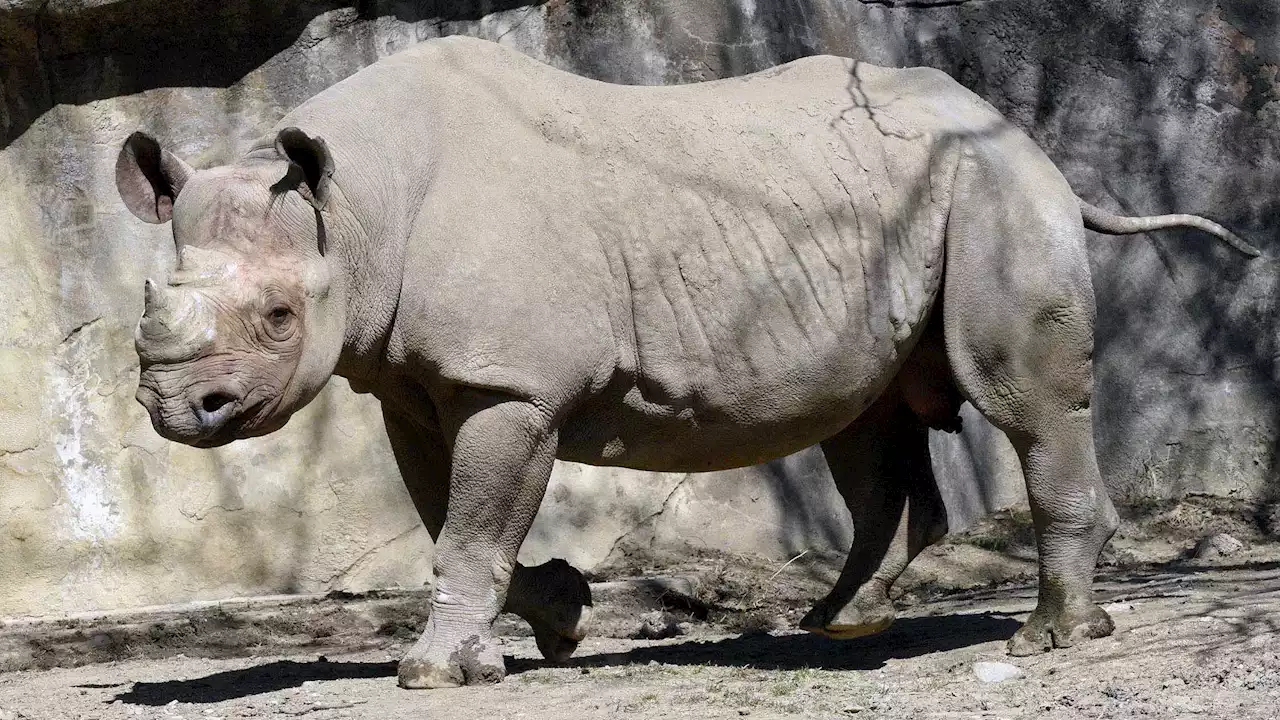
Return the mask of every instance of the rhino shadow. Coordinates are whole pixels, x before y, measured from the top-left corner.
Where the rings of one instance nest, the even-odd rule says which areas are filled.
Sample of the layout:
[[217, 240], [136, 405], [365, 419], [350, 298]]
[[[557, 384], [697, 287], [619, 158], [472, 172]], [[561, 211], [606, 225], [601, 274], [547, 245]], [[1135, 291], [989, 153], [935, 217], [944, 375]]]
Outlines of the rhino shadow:
[[[807, 634], [775, 636], [761, 633], [708, 642], [692, 641], [678, 644], [638, 648], [631, 651], [580, 656], [567, 663], [567, 667], [587, 669], [656, 663], [685, 666], [739, 667], [766, 670], [824, 669], [829, 670], [873, 670], [883, 667], [889, 660], [909, 658], [1008, 639], [1021, 624], [1012, 618], [992, 613], [901, 619], [883, 634], [856, 640], [838, 641]], [[398, 668], [395, 662], [334, 662], [322, 659], [314, 661], [279, 660], [191, 679], [154, 682], [137, 682], [127, 691], [118, 693], [107, 702], [160, 707], [173, 702], [196, 704], [215, 703], [302, 686], [306, 682], [395, 677]], [[553, 666], [544, 661], [520, 659], [505, 657], [509, 675]]]
[[315, 661], [300, 662], [291, 660], [280, 660], [240, 669], [215, 673], [199, 678], [184, 680], [134, 683], [132, 688], [113, 697], [107, 704], [118, 701], [124, 704], [148, 706], [164, 706], [174, 701], [195, 704], [215, 703], [302, 686], [304, 682], [355, 679], [369, 679], [395, 676], [397, 665], [393, 662], [331, 662], [323, 658]]
[[[566, 666], [585, 669], [647, 664], [651, 662], [668, 665], [691, 666], [738, 667], [766, 670], [877, 670], [891, 660], [909, 658], [1008, 640], [1022, 623], [1006, 615], [984, 612], [899, 619], [887, 630], [879, 634], [854, 640], [834, 640], [807, 633], [777, 635], [754, 633], [713, 641], [690, 641], [677, 644], [643, 647], [619, 653], [605, 653], [575, 657]], [[508, 673], [515, 674], [552, 666], [544, 661], [507, 658]]]

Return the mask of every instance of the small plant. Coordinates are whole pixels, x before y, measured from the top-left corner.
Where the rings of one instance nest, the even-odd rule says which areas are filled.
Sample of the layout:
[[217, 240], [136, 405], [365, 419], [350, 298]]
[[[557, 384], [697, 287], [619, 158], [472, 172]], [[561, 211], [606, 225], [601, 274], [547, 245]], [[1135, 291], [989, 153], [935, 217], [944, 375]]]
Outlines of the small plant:
[[630, 713], [640, 712], [649, 707], [658, 703], [659, 697], [656, 693], [646, 693], [618, 706], [618, 711]]

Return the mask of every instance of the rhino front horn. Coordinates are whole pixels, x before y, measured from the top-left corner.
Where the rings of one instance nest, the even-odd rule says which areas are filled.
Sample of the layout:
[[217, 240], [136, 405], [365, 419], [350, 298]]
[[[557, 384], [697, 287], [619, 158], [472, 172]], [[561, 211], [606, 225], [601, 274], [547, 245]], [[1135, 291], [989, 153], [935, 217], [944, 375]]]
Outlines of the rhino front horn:
[[149, 278], [145, 280], [144, 291], [144, 316], [152, 316], [157, 312], [166, 309], [168, 305], [167, 299], [154, 281]]

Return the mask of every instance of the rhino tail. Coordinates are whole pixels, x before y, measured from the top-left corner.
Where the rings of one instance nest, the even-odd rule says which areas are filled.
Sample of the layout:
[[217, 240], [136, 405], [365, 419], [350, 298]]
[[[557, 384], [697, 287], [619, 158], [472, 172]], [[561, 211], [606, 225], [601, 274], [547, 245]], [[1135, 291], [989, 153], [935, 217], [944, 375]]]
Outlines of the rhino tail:
[[1170, 228], [1194, 228], [1216, 236], [1240, 252], [1250, 257], [1260, 257], [1260, 251], [1232, 232], [1214, 221], [1193, 214], [1174, 214], [1154, 216], [1130, 217], [1116, 215], [1095, 206], [1081, 199], [1078, 199], [1085, 227], [1090, 230], [1112, 235], [1124, 235]]

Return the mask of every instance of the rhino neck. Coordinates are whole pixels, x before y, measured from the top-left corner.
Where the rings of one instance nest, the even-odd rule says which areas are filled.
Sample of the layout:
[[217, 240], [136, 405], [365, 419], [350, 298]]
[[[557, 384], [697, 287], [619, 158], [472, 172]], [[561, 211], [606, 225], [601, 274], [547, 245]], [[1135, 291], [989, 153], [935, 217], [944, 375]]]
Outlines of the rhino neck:
[[334, 176], [335, 187], [329, 204], [321, 214], [325, 224], [326, 255], [334, 264], [334, 271], [342, 277], [345, 308], [345, 325], [342, 350], [334, 373], [350, 380], [356, 390], [376, 384], [396, 313], [403, 276], [405, 248], [418, 201], [413, 183], [368, 182], [359, 171]]
[[378, 63], [308, 100], [279, 121], [269, 136], [273, 138], [280, 128], [295, 127], [324, 140], [333, 159], [330, 194], [322, 215], [326, 225], [326, 258], [331, 258], [333, 272], [345, 281], [345, 325], [342, 350], [335, 371], [356, 385], [367, 387], [377, 381], [390, 332], [396, 316], [408, 238], [433, 177], [438, 149], [431, 142], [441, 121], [432, 109], [434, 73], [422, 72], [419, 65], [402, 61]]

